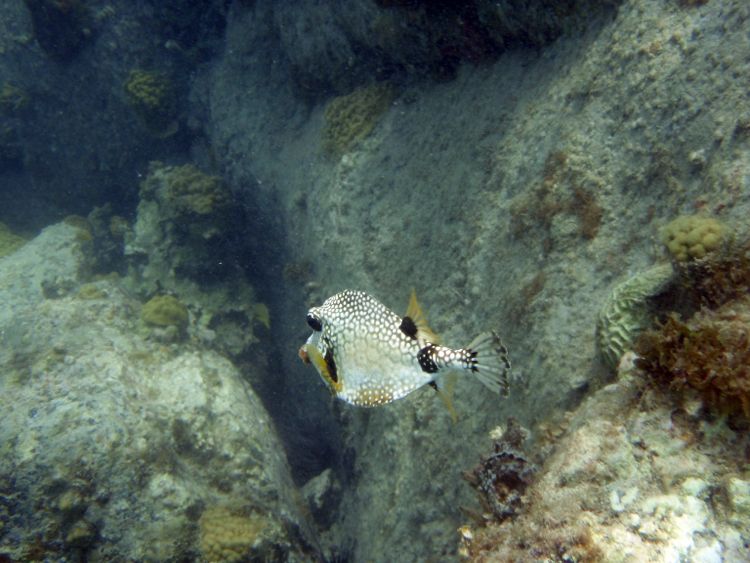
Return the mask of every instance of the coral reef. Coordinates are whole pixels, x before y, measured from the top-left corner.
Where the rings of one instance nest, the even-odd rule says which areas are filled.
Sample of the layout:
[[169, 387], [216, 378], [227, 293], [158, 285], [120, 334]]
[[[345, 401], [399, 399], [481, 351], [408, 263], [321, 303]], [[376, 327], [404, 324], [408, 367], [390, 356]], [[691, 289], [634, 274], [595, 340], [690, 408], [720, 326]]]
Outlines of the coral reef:
[[132, 69], [129, 73], [124, 85], [124, 89], [129, 103], [133, 108], [149, 131], [156, 136], [165, 137], [172, 135], [177, 131], [176, 110], [176, 100], [174, 86], [172, 82], [165, 73], [141, 69]]
[[390, 85], [381, 83], [360, 88], [347, 95], [337, 97], [330, 101], [325, 110], [325, 121], [322, 134], [323, 149], [331, 156], [340, 156], [353, 148], [356, 143], [368, 136], [375, 126], [379, 118], [387, 109], [393, 97], [393, 91]]
[[276, 522], [269, 515], [263, 516], [256, 513], [245, 515], [222, 506], [213, 506], [206, 509], [199, 520], [200, 536], [200, 550], [204, 560], [214, 563], [237, 563], [243, 561], [284, 561], [284, 552], [277, 543], [282, 536]]
[[721, 222], [714, 218], [696, 215], [679, 216], [661, 229], [660, 236], [662, 241], [668, 250], [672, 258], [678, 262], [704, 258], [708, 254], [720, 248], [725, 239], [726, 228]]
[[[217, 255], [217, 245], [233, 227], [237, 226], [237, 219], [232, 208], [233, 198], [226, 184], [218, 177], [205, 174], [191, 164], [180, 166], [166, 166], [154, 161], [149, 168], [149, 173], [141, 185], [140, 192], [142, 200], [156, 202], [161, 208], [161, 221], [173, 231], [183, 245], [191, 247], [191, 252], [199, 254], [208, 261]], [[197, 256], [189, 257], [190, 262], [198, 262]]]
[[[142, 183], [136, 219], [132, 229], [115, 225], [123, 235], [128, 274], [125, 281], [133, 291], [145, 298], [166, 291], [174, 294], [194, 312], [196, 321], [192, 335], [196, 336], [235, 358], [247, 352], [250, 345], [257, 341], [253, 328], [254, 323], [270, 327], [270, 315], [267, 308], [259, 304], [242, 268], [250, 263], [242, 254], [250, 237], [244, 236], [239, 240], [237, 233], [246, 228], [240, 205], [236, 205], [229, 189], [220, 178], [205, 174], [192, 165], [168, 166], [156, 162], [151, 164], [148, 176]], [[112, 221], [103, 223], [110, 232]]]
[[625, 351], [632, 349], [636, 339], [644, 330], [652, 326], [656, 311], [653, 299], [669, 290], [675, 277], [671, 264], [661, 264], [639, 273], [618, 284], [608, 296], [599, 314], [597, 324], [597, 341], [599, 350], [609, 367], [615, 367]]

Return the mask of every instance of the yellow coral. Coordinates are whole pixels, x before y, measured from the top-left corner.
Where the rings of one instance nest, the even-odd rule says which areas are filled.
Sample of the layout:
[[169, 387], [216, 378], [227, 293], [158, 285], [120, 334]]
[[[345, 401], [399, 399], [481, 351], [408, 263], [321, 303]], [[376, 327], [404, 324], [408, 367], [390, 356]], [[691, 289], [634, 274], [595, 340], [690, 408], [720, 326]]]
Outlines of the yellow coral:
[[688, 215], [678, 217], [662, 228], [660, 233], [661, 239], [674, 259], [679, 262], [703, 258], [708, 254], [718, 249], [724, 241], [726, 232], [725, 226], [718, 219], [696, 215]]
[[168, 136], [176, 131], [174, 90], [171, 82], [165, 74], [158, 72], [139, 69], [132, 69], [129, 74], [124, 86], [129, 102], [151, 132], [160, 136]]
[[187, 307], [176, 298], [170, 295], [161, 295], [154, 297], [144, 305], [141, 311], [141, 318], [147, 324], [154, 326], [163, 327], [174, 326], [183, 331], [187, 326], [189, 318]]
[[390, 86], [382, 84], [376, 84], [358, 89], [347, 95], [334, 98], [327, 106], [324, 114], [325, 122], [323, 129], [323, 145], [326, 152], [332, 155], [340, 155], [348, 151], [359, 141], [365, 138], [372, 130], [381, 114], [385, 112], [391, 102], [393, 94]]
[[213, 563], [228, 563], [249, 560], [252, 555], [256, 555], [256, 545], [261, 535], [268, 523], [266, 519], [258, 515], [242, 516], [224, 507], [217, 506], [206, 509], [200, 519], [200, 547], [204, 560]]

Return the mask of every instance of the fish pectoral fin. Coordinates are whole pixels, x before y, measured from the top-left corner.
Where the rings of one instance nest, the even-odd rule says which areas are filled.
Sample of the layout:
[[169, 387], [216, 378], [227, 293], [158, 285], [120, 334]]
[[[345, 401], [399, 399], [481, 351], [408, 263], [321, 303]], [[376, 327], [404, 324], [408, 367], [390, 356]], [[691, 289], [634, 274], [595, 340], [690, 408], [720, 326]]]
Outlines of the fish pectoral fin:
[[302, 346], [301, 351], [307, 356], [307, 363], [311, 363], [326, 382], [334, 393], [340, 392], [341, 388], [341, 384], [336, 377], [334, 377], [329, 368], [329, 364], [316, 345], [308, 343]]
[[449, 373], [443, 378], [443, 382], [440, 384], [433, 380], [429, 384], [435, 389], [444, 405], [449, 412], [453, 424], [457, 424], [458, 418], [457, 413], [453, 405], [452, 399], [456, 381], [456, 373]]
[[[428, 326], [426, 317], [417, 299], [415, 290], [412, 289], [406, 315], [402, 320], [401, 329], [409, 336], [414, 336], [421, 341], [426, 341], [436, 344], [440, 344], [440, 337]], [[412, 325], [416, 330], [415, 334], [409, 334], [408, 330], [412, 330]]]

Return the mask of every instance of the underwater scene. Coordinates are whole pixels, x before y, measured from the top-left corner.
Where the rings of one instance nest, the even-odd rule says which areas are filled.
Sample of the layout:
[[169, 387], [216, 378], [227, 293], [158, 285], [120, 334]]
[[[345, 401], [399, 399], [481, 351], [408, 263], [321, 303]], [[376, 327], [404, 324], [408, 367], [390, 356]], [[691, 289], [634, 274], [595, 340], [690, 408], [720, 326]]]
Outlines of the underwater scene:
[[302, 562], [339, 563], [462, 562], [750, 562], [750, 1], [735, 0], [0, 0], [0, 562]]

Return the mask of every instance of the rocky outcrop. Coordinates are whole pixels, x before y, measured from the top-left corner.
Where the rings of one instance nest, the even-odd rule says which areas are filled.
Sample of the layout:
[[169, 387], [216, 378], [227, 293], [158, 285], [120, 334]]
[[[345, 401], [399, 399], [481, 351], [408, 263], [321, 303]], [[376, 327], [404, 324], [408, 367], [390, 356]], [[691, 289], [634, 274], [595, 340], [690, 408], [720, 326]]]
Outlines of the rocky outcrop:
[[110, 279], [83, 284], [80, 275], [87, 238], [79, 227], [59, 224], [48, 228], [18, 251], [0, 260], [0, 299], [5, 304], [0, 312], [0, 409], [3, 419], [0, 428], [2, 497], [0, 518], [3, 522], [0, 551], [16, 560], [195, 560], [201, 558], [230, 561], [255, 557], [265, 560], [309, 560], [317, 555], [276, 431], [260, 401], [230, 360], [192, 341], [169, 345], [151, 338], [139, 319], [140, 305]]

